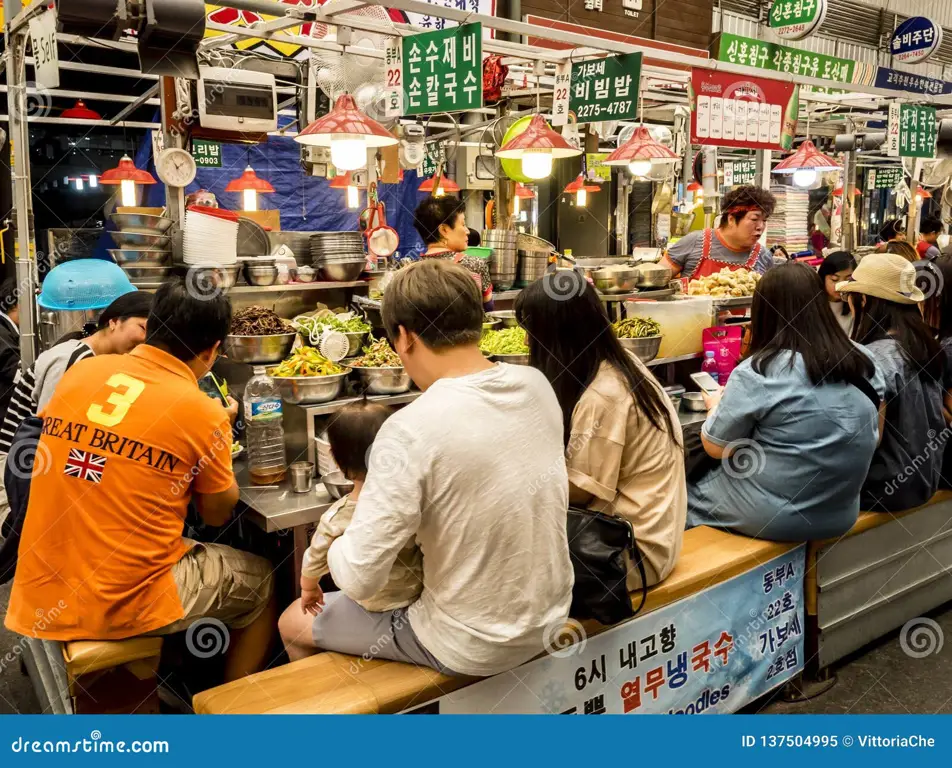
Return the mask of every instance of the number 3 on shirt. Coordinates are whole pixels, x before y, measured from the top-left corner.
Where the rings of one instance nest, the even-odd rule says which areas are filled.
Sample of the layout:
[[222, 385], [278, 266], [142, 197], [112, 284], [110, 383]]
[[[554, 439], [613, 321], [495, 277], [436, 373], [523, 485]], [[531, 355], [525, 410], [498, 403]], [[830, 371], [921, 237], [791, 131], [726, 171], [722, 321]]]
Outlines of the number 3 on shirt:
[[[89, 406], [86, 414], [88, 421], [107, 427], [114, 427], [123, 421], [132, 405], [146, 388], [144, 382], [122, 373], [117, 373], [110, 377], [105, 384], [117, 390], [108, 396], [106, 403], [114, 407], [107, 412], [102, 405], [94, 403]], [[117, 391], [122, 387], [125, 391]]]

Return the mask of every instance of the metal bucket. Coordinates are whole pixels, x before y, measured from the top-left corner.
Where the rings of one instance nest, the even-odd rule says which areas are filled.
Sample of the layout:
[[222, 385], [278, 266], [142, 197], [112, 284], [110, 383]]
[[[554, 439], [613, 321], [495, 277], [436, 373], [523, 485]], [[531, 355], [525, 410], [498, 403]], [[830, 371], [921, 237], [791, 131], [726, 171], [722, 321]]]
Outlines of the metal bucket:
[[518, 253], [518, 284], [527, 285], [542, 277], [545, 273], [551, 259], [553, 252], [548, 250], [520, 250]]

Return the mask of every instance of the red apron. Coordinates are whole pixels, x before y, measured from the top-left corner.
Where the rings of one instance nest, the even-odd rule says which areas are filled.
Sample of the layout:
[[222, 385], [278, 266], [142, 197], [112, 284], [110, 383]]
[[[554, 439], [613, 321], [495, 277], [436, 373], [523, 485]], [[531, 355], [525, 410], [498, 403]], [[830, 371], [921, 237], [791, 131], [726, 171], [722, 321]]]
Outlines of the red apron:
[[742, 268], [753, 270], [764, 247], [759, 242], [755, 244], [746, 263], [731, 263], [718, 260], [711, 256], [712, 245], [715, 234], [714, 229], [703, 229], [702, 256], [691, 278], [692, 280], [718, 273], [722, 268], [726, 267], [733, 271]]

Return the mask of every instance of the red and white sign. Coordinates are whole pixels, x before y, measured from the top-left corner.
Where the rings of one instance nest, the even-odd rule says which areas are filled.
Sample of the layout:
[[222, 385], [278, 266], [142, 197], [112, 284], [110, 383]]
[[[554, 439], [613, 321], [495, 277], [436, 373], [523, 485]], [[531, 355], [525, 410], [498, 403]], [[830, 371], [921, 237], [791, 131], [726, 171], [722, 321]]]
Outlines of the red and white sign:
[[793, 83], [765, 78], [755, 78], [694, 67], [691, 80], [692, 90], [691, 142], [697, 144], [759, 149], [780, 149], [784, 133], [789, 131], [786, 125], [788, 111], [797, 107], [791, 103], [795, 87]]

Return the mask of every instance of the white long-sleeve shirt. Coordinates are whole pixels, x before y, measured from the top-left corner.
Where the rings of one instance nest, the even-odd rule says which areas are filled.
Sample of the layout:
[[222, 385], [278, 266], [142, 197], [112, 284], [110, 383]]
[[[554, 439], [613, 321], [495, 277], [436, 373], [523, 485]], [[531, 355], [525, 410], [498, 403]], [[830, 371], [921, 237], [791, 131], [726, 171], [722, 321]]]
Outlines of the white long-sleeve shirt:
[[449, 669], [464, 674], [488, 677], [519, 665], [544, 651], [544, 630], [562, 625], [569, 613], [573, 578], [566, 533], [568, 482], [563, 450], [562, 416], [554, 393], [543, 375], [532, 368], [502, 364], [480, 373], [436, 382], [423, 396], [388, 419], [379, 432], [371, 453], [369, 472], [350, 526], [330, 547], [327, 560], [336, 585], [353, 600], [367, 599], [384, 585], [397, 554], [414, 535], [423, 552], [423, 593], [408, 611], [411, 626], [424, 647]]

